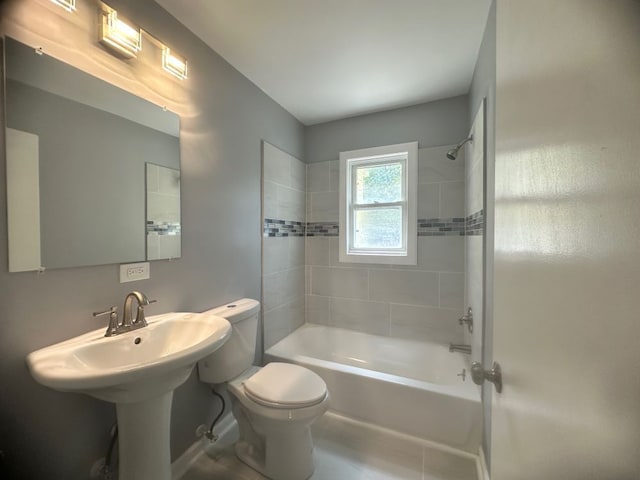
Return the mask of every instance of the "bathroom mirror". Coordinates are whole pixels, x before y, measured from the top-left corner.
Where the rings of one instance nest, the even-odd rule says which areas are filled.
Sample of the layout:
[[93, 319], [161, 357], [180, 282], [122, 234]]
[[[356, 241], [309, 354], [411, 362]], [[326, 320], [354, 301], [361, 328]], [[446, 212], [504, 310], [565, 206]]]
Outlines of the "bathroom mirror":
[[[11, 272], [142, 261], [180, 257], [180, 201], [179, 116], [10, 38], [5, 38], [5, 84], [9, 268]], [[147, 202], [149, 197], [155, 202], [148, 213]], [[150, 175], [147, 171], [148, 162], [156, 167]], [[153, 174], [159, 183], [151, 185]], [[163, 236], [173, 237], [165, 243]]]

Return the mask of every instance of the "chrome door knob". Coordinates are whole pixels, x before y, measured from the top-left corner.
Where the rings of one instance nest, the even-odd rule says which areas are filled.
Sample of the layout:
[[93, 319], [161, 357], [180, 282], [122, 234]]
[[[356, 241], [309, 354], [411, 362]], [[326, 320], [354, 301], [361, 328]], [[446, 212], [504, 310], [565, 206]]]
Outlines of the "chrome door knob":
[[482, 364], [478, 362], [472, 362], [471, 371], [471, 376], [474, 383], [481, 386], [485, 380], [494, 384], [495, 388], [498, 393], [502, 393], [502, 374], [500, 365], [496, 362], [494, 362], [491, 370], [485, 370]]

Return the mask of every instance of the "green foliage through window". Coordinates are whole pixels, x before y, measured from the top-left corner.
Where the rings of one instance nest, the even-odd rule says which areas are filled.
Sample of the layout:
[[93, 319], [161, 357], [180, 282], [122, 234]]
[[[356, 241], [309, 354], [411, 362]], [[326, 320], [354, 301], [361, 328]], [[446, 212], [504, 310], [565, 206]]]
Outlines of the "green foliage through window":
[[402, 173], [403, 167], [401, 163], [389, 163], [391, 164], [371, 165], [366, 165], [355, 167], [356, 172], [356, 204], [384, 203], [396, 202], [402, 200]]

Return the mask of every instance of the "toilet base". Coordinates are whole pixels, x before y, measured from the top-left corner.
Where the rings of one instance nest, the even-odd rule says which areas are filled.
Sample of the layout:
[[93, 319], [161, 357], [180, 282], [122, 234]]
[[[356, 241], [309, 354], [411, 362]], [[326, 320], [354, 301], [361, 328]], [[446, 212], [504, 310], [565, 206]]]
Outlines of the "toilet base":
[[241, 440], [236, 443], [235, 450], [237, 457], [244, 463], [272, 480], [305, 480], [312, 476], [315, 467], [313, 459], [313, 446], [310, 429], [308, 427], [294, 432], [290, 431], [283, 435], [273, 434], [263, 442], [264, 452], [248, 442]]

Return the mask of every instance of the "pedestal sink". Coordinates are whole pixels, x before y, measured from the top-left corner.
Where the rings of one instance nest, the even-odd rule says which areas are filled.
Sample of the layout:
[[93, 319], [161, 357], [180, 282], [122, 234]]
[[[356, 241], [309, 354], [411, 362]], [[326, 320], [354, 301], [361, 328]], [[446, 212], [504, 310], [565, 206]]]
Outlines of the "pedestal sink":
[[169, 441], [170, 418], [173, 390], [187, 380], [196, 362], [222, 346], [231, 333], [231, 326], [224, 318], [209, 314], [181, 313], [168, 313], [147, 318], [148, 327], [106, 338], [103, 328], [33, 352], [26, 359], [33, 378], [40, 383], [55, 390], [84, 393], [99, 399], [115, 403], [119, 430], [119, 480], [171, 480]]

